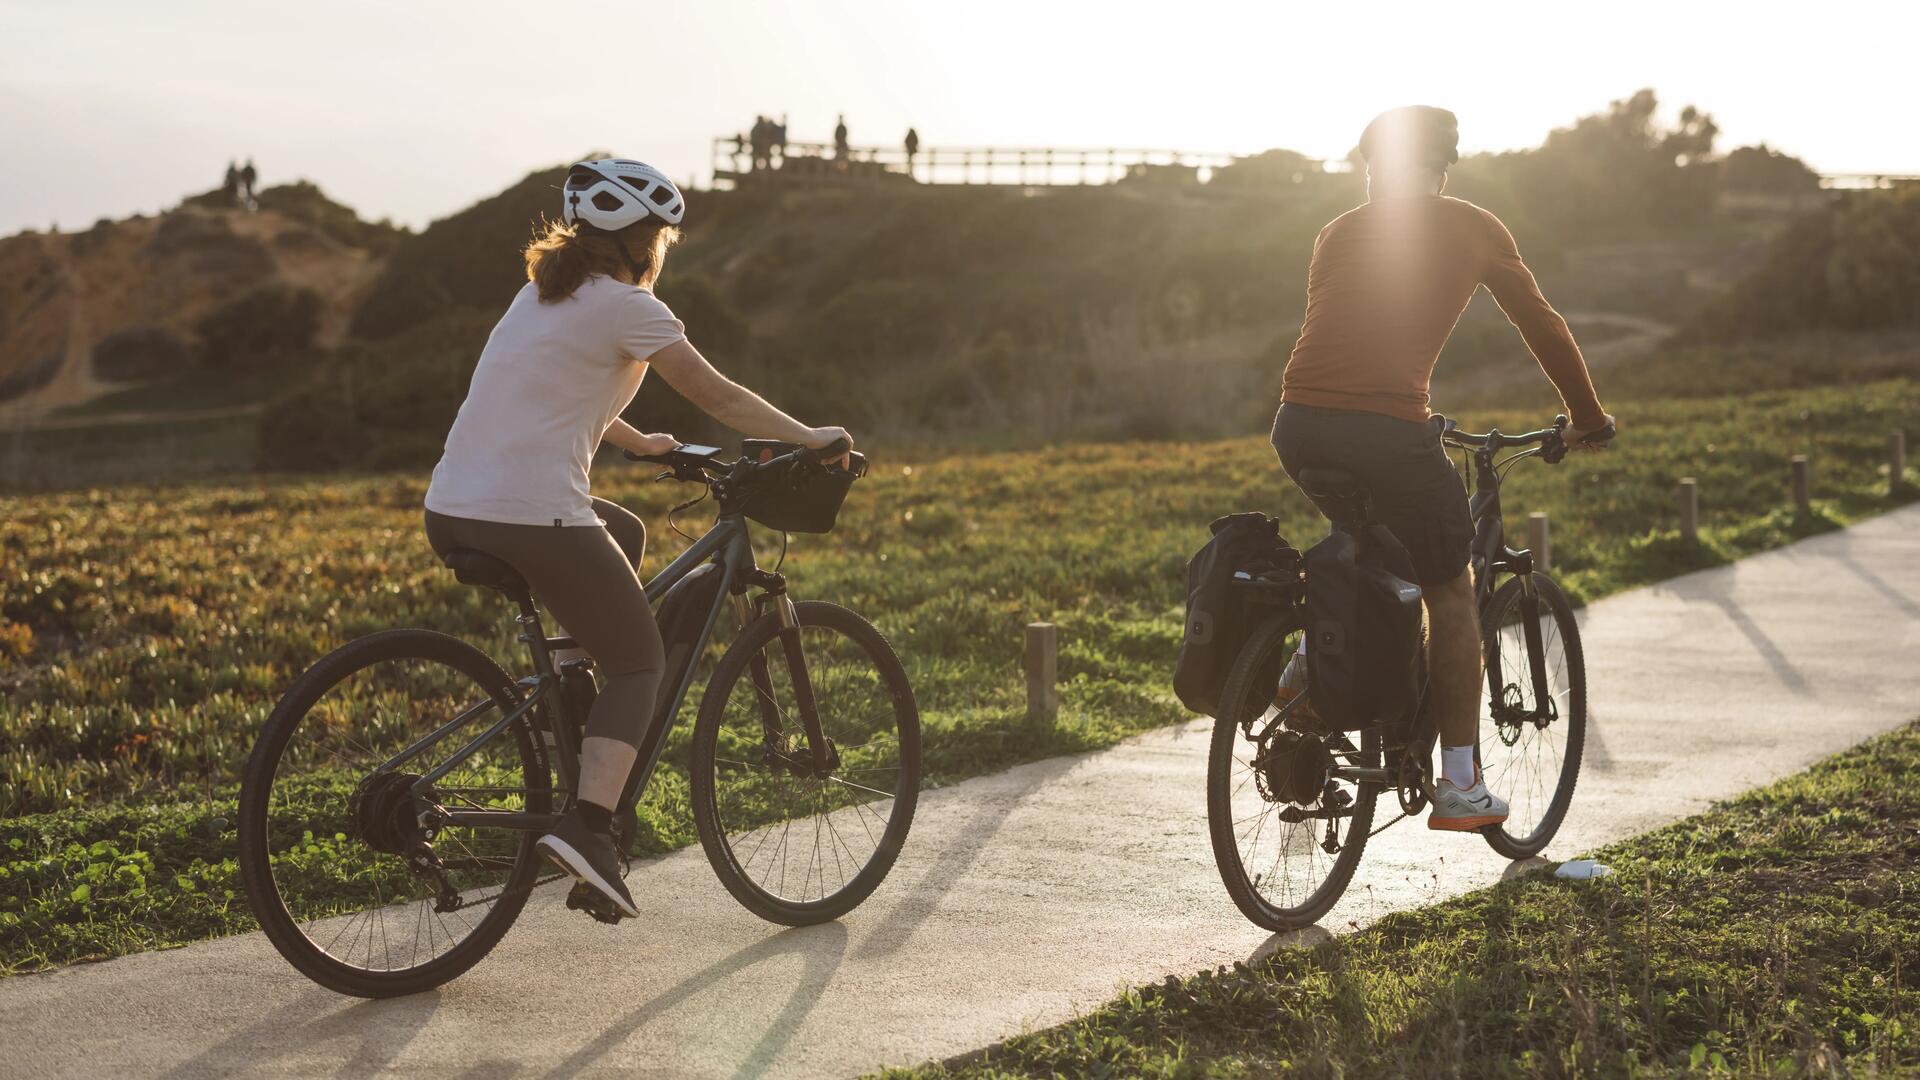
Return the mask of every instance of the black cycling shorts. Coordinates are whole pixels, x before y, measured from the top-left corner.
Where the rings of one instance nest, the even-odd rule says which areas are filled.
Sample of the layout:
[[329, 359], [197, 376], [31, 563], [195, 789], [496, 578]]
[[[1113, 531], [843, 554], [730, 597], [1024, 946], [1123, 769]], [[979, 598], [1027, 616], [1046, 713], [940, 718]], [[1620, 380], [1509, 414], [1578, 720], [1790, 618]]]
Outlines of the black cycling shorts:
[[1302, 468], [1341, 468], [1355, 475], [1370, 492], [1373, 518], [1387, 527], [1409, 552], [1419, 585], [1432, 586], [1452, 581], [1467, 567], [1474, 533], [1464, 484], [1441, 443], [1437, 426], [1373, 413], [1329, 409], [1290, 403], [1280, 406], [1271, 438], [1284, 470], [1297, 483]]

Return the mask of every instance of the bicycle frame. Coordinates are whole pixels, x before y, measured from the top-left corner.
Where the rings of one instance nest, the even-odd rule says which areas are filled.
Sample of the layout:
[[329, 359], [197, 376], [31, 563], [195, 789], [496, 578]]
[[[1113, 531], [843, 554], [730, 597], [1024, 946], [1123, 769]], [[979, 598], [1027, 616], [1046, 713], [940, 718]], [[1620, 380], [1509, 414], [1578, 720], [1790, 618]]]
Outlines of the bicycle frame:
[[1470, 449], [1474, 467], [1469, 505], [1476, 532], [1471, 558], [1478, 611], [1484, 616], [1493, 594], [1495, 572], [1508, 572], [1520, 580], [1520, 609], [1537, 708], [1531, 713], [1508, 716], [1499, 681], [1498, 635], [1486, 646], [1491, 652], [1484, 659], [1489, 699], [1496, 720], [1507, 722], [1552, 720], [1553, 707], [1546, 670], [1537, 592], [1533, 581], [1534, 559], [1531, 550], [1510, 548], [1505, 541], [1498, 465], [1538, 451], [1527, 451], [1498, 462], [1494, 459], [1501, 436], [1496, 428], [1483, 445]]
[[[705, 565], [716, 565], [721, 580], [697, 636], [685, 653], [668, 693], [659, 701], [617, 810], [629, 815], [656, 769], [670, 731], [697, 674], [697, 661], [709, 644], [720, 613], [730, 597], [744, 627], [755, 613], [745, 594], [748, 584], [779, 585], [778, 577], [759, 571], [744, 516], [723, 513], [709, 530], [643, 586], [646, 598], [657, 609], [674, 586]], [[548, 722], [545, 730], [556, 748], [562, 789], [570, 793], [577, 784], [579, 751], [572, 719], [573, 706], [564, 696], [562, 676], [553, 668], [552, 651], [576, 646], [571, 638], [546, 636], [535, 605], [525, 600], [516, 620], [522, 629], [517, 639], [527, 644], [535, 673], [515, 682], [522, 699], [510, 710], [412, 785], [413, 793], [425, 800], [438, 779], [543, 705]], [[482, 825], [532, 831], [549, 829], [561, 815], [498, 810], [445, 808], [436, 817], [445, 824]], [[474, 706], [377, 766], [375, 773], [392, 772], [469, 724], [497, 703], [490, 700]], [[777, 596], [783, 624], [793, 627], [791, 600], [781, 590]], [[802, 710], [812, 727], [817, 725], [808, 694]], [[789, 651], [797, 650], [797, 640], [789, 642]], [[824, 752], [816, 737], [816, 756]]]

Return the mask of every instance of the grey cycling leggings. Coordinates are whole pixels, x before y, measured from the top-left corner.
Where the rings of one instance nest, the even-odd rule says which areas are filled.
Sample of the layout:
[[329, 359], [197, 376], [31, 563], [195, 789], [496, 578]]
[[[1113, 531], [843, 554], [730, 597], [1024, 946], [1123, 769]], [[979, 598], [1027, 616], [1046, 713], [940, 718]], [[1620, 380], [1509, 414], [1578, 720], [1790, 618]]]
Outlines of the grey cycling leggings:
[[637, 747], [648, 729], [664, 667], [664, 652], [660, 633], [636, 572], [645, 548], [645, 526], [637, 516], [610, 501], [594, 498], [593, 508], [606, 527], [510, 525], [425, 512], [427, 539], [440, 557], [455, 549], [478, 550], [507, 562], [527, 580], [535, 597], [595, 661], [601, 689], [588, 718], [585, 736], [611, 738]]

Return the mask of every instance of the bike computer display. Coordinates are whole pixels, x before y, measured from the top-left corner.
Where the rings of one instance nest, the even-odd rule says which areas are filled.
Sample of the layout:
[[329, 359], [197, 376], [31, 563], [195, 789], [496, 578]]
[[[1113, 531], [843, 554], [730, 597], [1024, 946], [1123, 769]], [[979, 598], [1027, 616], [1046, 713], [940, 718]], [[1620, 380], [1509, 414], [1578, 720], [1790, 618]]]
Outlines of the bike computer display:
[[722, 453], [721, 448], [697, 444], [681, 444], [675, 448], [674, 452], [699, 457], [712, 457]]

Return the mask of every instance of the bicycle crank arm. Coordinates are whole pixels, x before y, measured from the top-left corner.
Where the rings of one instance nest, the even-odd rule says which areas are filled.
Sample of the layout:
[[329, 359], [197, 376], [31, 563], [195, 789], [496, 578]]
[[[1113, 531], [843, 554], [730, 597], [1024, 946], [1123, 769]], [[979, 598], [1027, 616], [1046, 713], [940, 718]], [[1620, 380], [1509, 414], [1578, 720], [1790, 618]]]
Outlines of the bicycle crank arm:
[[1335, 766], [1330, 774], [1335, 778], [1355, 783], [1368, 783], [1386, 785], [1393, 782], [1393, 777], [1389, 770], [1384, 768], [1348, 766]]
[[1320, 807], [1308, 808], [1290, 804], [1282, 808], [1276, 816], [1280, 820], [1287, 823], [1296, 823], [1307, 820], [1329, 820], [1354, 816], [1353, 807]]

